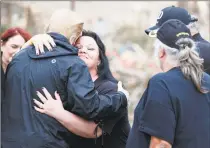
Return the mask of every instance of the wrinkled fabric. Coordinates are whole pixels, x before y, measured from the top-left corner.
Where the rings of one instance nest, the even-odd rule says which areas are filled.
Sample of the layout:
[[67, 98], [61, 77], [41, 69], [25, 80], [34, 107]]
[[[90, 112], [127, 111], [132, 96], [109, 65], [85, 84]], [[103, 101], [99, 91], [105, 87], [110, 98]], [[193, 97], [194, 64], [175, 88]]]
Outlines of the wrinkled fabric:
[[134, 111], [134, 122], [127, 141], [126, 148], [149, 148], [150, 144], [151, 136], [153, 136], [168, 142], [172, 145], [172, 148], [210, 148], [210, 93], [203, 94], [199, 92], [191, 80], [185, 78], [180, 68], [176, 67], [178, 68], [173, 68], [168, 71], [164, 73], [160, 73], [152, 77], [149, 82], [147, 87]]
[[204, 71], [210, 75], [210, 42], [207, 41], [201, 37], [200, 33], [197, 34], [193, 36], [193, 40], [195, 41], [197, 45], [197, 49], [200, 57], [204, 59], [203, 68], [204, 66]]
[[54, 39], [56, 45], [51, 53], [46, 50], [45, 54], [36, 56], [34, 47], [30, 46], [22, 50], [15, 55], [11, 63], [9, 64], [6, 75], [5, 88], [5, 95], [4, 102], [2, 106], [2, 144], [3, 148], [15, 148], [19, 147], [24, 148], [68, 148], [67, 143], [62, 136], [69, 132], [59, 122], [45, 114], [42, 114], [34, 110], [34, 104], [33, 99], [41, 100], [36, 96], [36, 91], [40, 91], [43, 86], [52, 94], [57, 90], [61, 97], [65, 109], [66, 109], [76, 114], [88, 119], [96, 119], [105, 118], [108, 116], [116, 116], [126, 109], [127, 103], [125, 95], [121, 93], [117, 93], [109, 96], [99, 96], [97, 92], [94, 89], [94, 84], [91, 79], [88, 69], [84, 62], [77, 56], [77, 49], [69, 44], [67, 38], [57, 33], [49, 33]]
[[[126, 143], [130, 129], [130, 126], [128, 118], [128, 113], [127, 111], [122, 113], [123, 114], [116, 117], [107, 119], [108, 120], [102, 121], [100, 122], [99, 126], [102, 130], [104, 134], [99, 137], [96, 137], [96, 139], [85, 138], [75, 135], [69, 139], [74, 138], [73, 142], [71, 143], [70, 144], [72, 148], [86, 148], [84, 147], [91, 148], [101, 148], [99, 147], [108, 148], [125, 148]], [[117, 92], [117, 83], [112, 82], [107, 79], [104, 79], [100, 77], [94, 81], [95, 87], [97, 90], [99, 94], [111, 94]]]
[[210, 75], [206, 73], [203, 73], [203, 75], [201, 83], [201, 88], [204, 92], [208, 91], [206, 92], [210, 92]]

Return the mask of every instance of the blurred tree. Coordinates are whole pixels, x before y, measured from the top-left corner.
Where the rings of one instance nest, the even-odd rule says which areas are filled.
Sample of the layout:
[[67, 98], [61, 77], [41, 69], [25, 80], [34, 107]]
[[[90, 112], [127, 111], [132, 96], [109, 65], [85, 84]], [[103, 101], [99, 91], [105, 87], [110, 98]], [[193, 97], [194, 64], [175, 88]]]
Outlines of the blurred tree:
[[76, 1], [75, 0], [71, 0], [70, 3], [70, 7], [72, 11], [76, 11], [75, 10]]
[[[1, 14], [4, 15], [5, 15], [6, 13], [7, 17], [5, 17], [3, 24], [11, 24], [12, 12], [12, 7], [11, 3], [5, 2], [1, 2]], [[2, 22], [1, 23], [2, 25]]]
[[115, 33], [114, 34], [113, 41], [122, 44], [126, 44], [124, 43], [130, 42], [138, 44], [142, 49], [147, 50], [147, 51], [149, 54], [152, 50], [154, 40], [146, 35], [144, 32], [145, 28], [143, 27], [142, 18], [146, 17], [148, 16], [145, 16], [144, 12], [141, 12], [137, 18], [140, 18], [135, 22], [137, 23], [129, 24], [125, 24], [117, 28]]
[[36, 21], [34, 19], [34, 14], [33, 14], [30, 6], [28, 6], [24, 8], [24, 12], [26, 19], [26, 27], [27, 31], [28, 31], [33, 34], [35, 34], [37, 32], [36, 29]]
[[6, 25], [1, 25], [0, 32], [1, 34], [10, 27]]
[[188, 1], [186, 0], [187, 1], [184, 0], [180, 0], [182, 1], [178, 1], [178, 7], [182, 7], [183, 8], [188, 9]]
[[190, 8], [191, 8], [193, 14], [199, 14], [199, 9], [198, 5], [197, 0], [193, 0], [192, 5]]

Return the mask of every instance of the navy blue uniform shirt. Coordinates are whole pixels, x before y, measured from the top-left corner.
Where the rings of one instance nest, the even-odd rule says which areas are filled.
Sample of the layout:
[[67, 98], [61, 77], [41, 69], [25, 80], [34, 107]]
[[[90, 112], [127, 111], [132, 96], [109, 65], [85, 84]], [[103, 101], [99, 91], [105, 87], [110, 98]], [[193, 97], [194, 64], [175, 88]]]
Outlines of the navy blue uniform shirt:
[[198, 51], [198, 52], [200, 56], [200, 57], [204, 59], [204, 65], [203, 63], [204, 69], [204, 71], [210, 75], [210, 42], [209, 42], [201, 37], [200, 33], [198, 33], [193, 36], [193, 40], [197, 43]]
[[[194, 85], [191, 80], [186, 79], [183, 74], [179, 68], [173, 68], [167, 72], [158, 74], [153, 77], [150, 81], [147, 88], [144, 93], [135, 110], [134, 123], [131, 131], [129, 135], [126, 147], [129, 148], [149, 148], [150, 140], [151, 136], [155, 136], [172, 144], [172, 148], [210, 148], [210, 93], [204, 94], [199, 92]], [[210, 87], [208, 86], [206, 82], [205, 87]], [[204, 76], [209, 77], [209, 74]], [[208, 82], [210, 80], [208, 77]]]

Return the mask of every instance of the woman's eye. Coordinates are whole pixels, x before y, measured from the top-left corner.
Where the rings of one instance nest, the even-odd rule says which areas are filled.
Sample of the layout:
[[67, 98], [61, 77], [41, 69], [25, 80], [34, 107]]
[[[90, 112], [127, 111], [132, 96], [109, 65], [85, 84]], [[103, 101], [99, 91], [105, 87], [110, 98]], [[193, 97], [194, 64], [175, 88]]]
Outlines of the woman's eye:
[[88, 48], [88, 50], [96, 50], [93, 48]]
[[11, 47], [15, 49], [16, 48], [18, 48], [18, 46], [16, 45], [11, 45]]

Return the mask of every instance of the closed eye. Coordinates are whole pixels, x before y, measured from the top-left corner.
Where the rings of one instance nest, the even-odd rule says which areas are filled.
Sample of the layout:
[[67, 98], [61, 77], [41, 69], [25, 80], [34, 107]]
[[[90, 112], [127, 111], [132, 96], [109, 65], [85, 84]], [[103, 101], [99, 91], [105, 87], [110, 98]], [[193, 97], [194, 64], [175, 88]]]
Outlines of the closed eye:
[[88, 50], [96, 50], [93, 48], [88, 48]]
[[12, 48], [18, 48], [20, 46], [16, 45], [11, 45]]

